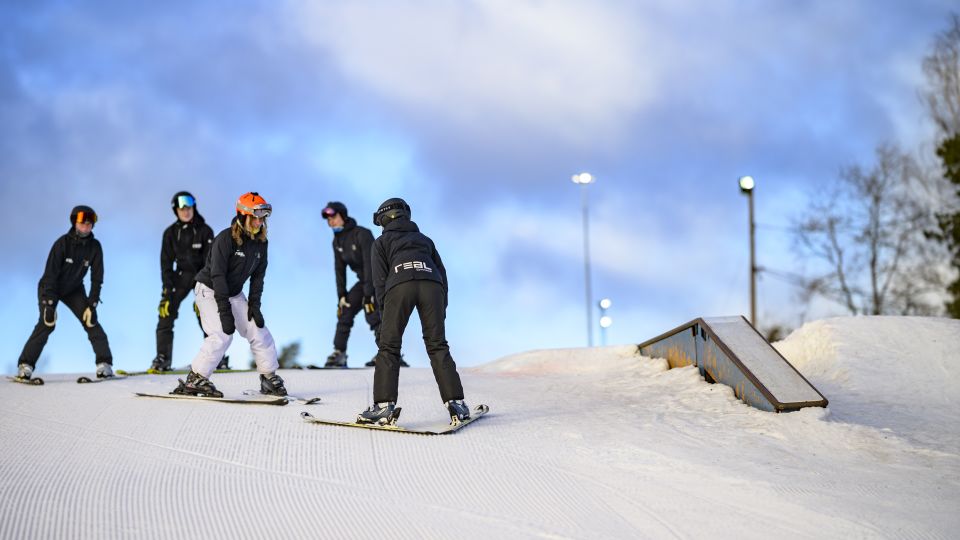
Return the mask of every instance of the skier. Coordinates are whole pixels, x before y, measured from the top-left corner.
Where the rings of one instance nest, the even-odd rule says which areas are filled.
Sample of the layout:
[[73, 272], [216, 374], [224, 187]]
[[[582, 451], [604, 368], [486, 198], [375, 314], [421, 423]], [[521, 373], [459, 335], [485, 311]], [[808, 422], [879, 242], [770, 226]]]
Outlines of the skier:
[[[191, 370], [185, 381], [181, 380], [174, 393], [201, 396], [224, 397], [209, 379], [232, 340], [235, 331], [249, 341], [257, 369], [260, 375], [261, 393], [280, 396], [288, 395], [283, 380], [276, 372], [279, 367], [276, 348], [271, 334], [266, 327], [260, 307], [265, 273], [268, 264], [266, 219], [273, 209], [257, 192], [249, 192], [239, 198], [236, 205], [236, 214], [229, 228], [223, 230], [215, 237], [205, 264], [196, 277], [197, 283], [194, 291], [202, 326], [207, 336], [192, 363]], [[249, 279], [249, 298], [242, 293], [243, 285]]]
[[391, 198], [382, 203], [373, 216], [374, 224], [382, 226], [383, 232], [373, 245], [371, 263], [377, 305], [381, 306], [382, 320], [379, 335], [374, 378], [373, 405], [358, 415], [357, 423], [395, 424], [395, 407], [398, 393], [399, 365], [402, 337], [412, 311], [416, 308], [420, 318], [424, 342], [441, 395], [454, 424], [469, 418], [471, 413], [463, 400], [463, 388], [445, 336], [445, 315], [448, 294], [448, 284], [444, 266], [432, 240], [421, 232], [411, 218], [410, 207], [402, 198]]
[[[157, 372], [168, 371], [172, 369], [173, 328], [181, 303], [194, 288], [196, 284], [196, 274], [203, 266], [213, 241], [213, 232], [197, 209], [195, 198], [188, 191], [180, 191], [174, 195], [171, 201], [171, 208], [178, 219], [163, 232], [160, 257], [162, 284], [161, 300], [158, 307], [159, 318], [156, 330], [157, 354], [148, 371]], [[198, 311], [195, 310], [198, 324], [202, 327]], [[204, 338], [208, 337], [204, 331]]]
[[[54, 331], [57, 319], [56, 307], [61, 300], [81, 322], [95, 353], [97, 378], [113, 377], [112, 358], [107, 336], [98, 321], [96, 309], [99, 302], [103, 278], [103, 258], [101, 244], [94, 237], [92, 230], [97, 220], [97, 213], [90, 206], [81, 205], [73, 208], [70, 215], [71, 229], [56, 240], [49, 253], [44, 273], [38, 284], [40, 318], [24, 347], [19, 359], [17, 378], [27, 380], [31, 378], [38, 359], [50, 335]], [[91, 272], [90, 295], [86, 293], [83, 281], [89, 268]]]
[[[373, 236], [370, 230], [357, 224], [356, 220], [348, 215], [348, 210], [343, 203], [334, 201], [327, 204], [322, 213], [334, 235], [332, 244], [334, 256], [336, 285], [338, 298], [337, 313], [338, 320], [334, 340], [334, 350], [327, 358], [325, 367], [347, 367], [347, 344], [355, 318], [362, 308], [367, 323], [375, 334], [381, 321], [374, 298], [374, 290], [370, 269], [370, 249], [373, 242]], [[358, 280], [348, 291], [346, 287], [346, 267], [354, 271]], [[365, 365], [370, 368], [375, 365], [375, 357]], [[406, 365], [401, 358], [401, 365]]]

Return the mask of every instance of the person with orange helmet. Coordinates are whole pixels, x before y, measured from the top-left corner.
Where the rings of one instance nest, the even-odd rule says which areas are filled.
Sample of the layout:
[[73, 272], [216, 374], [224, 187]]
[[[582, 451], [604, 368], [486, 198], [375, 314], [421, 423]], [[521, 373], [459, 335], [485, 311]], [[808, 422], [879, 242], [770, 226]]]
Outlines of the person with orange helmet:
[[[73, 208], [70, 215], [70, 230], [58, 238], [50, 250], [43, 275], [38, 283], [39, 309], [40, 313], [39, 320], [25, 345], [19, 358], [17, 380], [30, 381], [39, 357], [50, 335], [55, 329], [57, 318], [56, 310], [58, 302], [63, 302], [81, 322], [95, 353], [97, 378], [113, 377], [112, 358], [107, 336], [98, 320], [97, 311], [104, 274], [102, 247], [92, 232], [98, 218], [96, 212], [88, 206], [80, 205]], [[89, 270], [91, 277], [91, 287], [88, 295], [84, 287], [84, 279]]]
[[[240, 197], [236, 204], [236, 214], [230, 227], [220, 232], [214, 240], [204, 266], [196, 276], [197, 283], [194, 290], [203, 329], [207, 335], [191, 366], [191, 371], [173, 392], [179, 394], [215, 397], [224, 396], [209, 379], [229, 346], [235, 331], [249, 341], [257, 370], [260, 375], [261, 393], [280, 396], [287, 395], [283, 379], [275, 372], [279, 368], [277, 351], [271, 334], [266, 327], [261, 309], [261, 300], [267, 263], [267, 231], [266, 220], [273, 209], [258, 192], [248, 192]], [[243, 286], [249, 280], [249, 296], [244, 295]]]

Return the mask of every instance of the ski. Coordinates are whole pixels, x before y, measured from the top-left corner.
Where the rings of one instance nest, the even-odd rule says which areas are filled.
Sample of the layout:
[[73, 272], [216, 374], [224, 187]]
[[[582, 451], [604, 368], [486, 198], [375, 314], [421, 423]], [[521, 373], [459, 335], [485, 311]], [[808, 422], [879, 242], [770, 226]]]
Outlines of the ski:
[[373, 369], [368, 367], [348, 366], [319, 366], [310, 364], [312, 365], [308, 365], [303, 369], [314, 370], [352, 370], [369, 369]]
[[127, 376], [121, 376], [115, 375], [113, 376], [100, 378], [94, 377], [82, 376], [78, 378], [76, 382], [80, 384], [98, 383], [113, 380], [125, 379]]
[[[301, 412], [301, 417], [307, 422], [320, 424], [399, 432], [428, 435], [439, 435], [453, 433], [474, 422], [489, 412], [489, 406], [481, 404], [474, 408], [470, 418], [455, 425], [447, 423], [440, 423], [423, 427], [392, 425], [364, 424], [359, 423], [328, 420], [315, 417], [308, 412]], [[397, 407], [396, 412], [398, 416], [401, 409]]]
[[285, 398], [273, 396], [258, 396], [260, 397], [248, 396], [230, 397], [226, 396], [221, 398], [206, 396], [197, 396], [177, 394], [157, 394], [151, 393], [135, 392], [136, 396], [170, 399], [195, 400], [200, 400], [227, 403], [252, 404], [273, 405], [285, 405], [289, 402]]
[[[187, 368], [188, 369], [182, 369], [162, 371], [150, 369], [143, 371], [135, 371], [115, 370], [116, 375], [129, 376], [154, 375], [185, 375], [190, 373], [191, 369]], [[234, 369], [222, 370], [218, 369], [213, 372], [217, 374], [234, 373], [243, 373], [257, 371], [254, 369]]]
[[8, 376], [7, 379], [13, 382], [30, 385], [44, 385], [44, 380], [38, 377], [34, 377], [29, 379], [24, 379], [16, 377]]
[[[321, 396], [311, 397], [306, 397], [291, 395], [286, 396], [268, 396], [271, 397], [276, 397], [285, 399], [290, 402], [297, 402], [304, 405], [309, 405], [321, 402]], [[241, 395], [248, 396], [265, 396], [265, 395], [255, 390], [244, 390]]]

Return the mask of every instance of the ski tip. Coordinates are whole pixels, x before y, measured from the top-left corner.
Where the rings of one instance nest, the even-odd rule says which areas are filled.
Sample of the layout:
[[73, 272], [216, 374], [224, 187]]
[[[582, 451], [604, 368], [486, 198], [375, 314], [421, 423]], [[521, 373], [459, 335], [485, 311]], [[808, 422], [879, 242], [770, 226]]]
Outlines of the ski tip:
[[308, 418], [312, 418], [312, 416], [309, 412], [305, 411], [302, 411], [300, 414], [302, 418], [306, 419]]
[[85, 376], [82, 376], [77, 379], [77, 383], [80, 384], [93, 382], [90, 378]]
[[484, 404], [479, 404], [481, 405], [477, 405], [474, 409], [475, 412], [482, 414], [489, 412], [489, 408], [488, 405]]

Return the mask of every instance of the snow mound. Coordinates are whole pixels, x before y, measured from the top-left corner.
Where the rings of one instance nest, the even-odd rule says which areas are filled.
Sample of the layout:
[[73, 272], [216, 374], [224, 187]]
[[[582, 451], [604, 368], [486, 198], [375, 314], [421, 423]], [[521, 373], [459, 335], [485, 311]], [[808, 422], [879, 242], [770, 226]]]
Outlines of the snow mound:
[[960, 402], [960, 321], [940, 318], [874, 316], [834, 318], [808, 323], [774, 346], [830, 400], [830, 409], [837, 419], [882, 427], [903, 435], [925, 438], [935, 434], [940, 443], [960, 446], [958, 406]]

